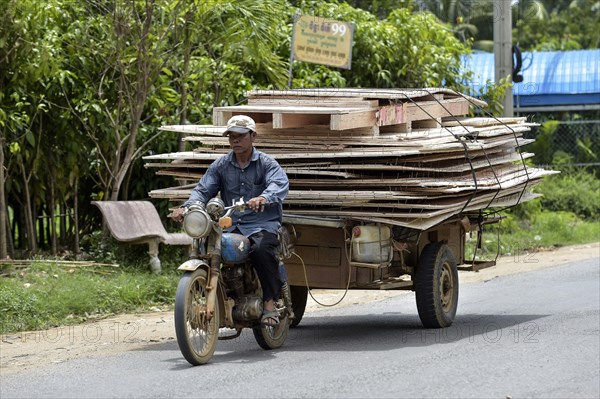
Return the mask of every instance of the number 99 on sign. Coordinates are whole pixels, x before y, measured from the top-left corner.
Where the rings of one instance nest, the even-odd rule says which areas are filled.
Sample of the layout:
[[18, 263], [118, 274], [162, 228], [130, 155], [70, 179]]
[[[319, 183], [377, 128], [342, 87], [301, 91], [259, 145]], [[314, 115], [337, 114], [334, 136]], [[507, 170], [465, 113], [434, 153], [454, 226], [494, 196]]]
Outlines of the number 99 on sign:
[[334, 23], [331, 27], [334, 35], [344, 36], [346, 34], [347, 30], [347, 26], [343, 24], [341, 24]]

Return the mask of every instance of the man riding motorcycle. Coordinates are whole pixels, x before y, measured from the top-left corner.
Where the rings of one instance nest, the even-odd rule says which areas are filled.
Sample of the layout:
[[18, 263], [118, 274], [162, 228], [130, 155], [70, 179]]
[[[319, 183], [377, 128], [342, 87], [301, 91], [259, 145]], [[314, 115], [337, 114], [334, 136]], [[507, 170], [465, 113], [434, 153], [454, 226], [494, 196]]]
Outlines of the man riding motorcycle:
[[253, 144], [257, 136], [255, 121], [244, 114], [231, 117], [227, 124], [227, 129], [223, 135], [228, 137], [231, 151], [213, 162], [192, 192], [189, 198], [181, 207], [174, 210], [171, 217], [175, 220], [181, 222], [186, 208], [194, 202], [206, 203], [220, 192], [221, 198], [225, 204], [231, 204], [240, 198], [247, 199], [248, 209], [243, 212], [238, 212], [233, 215], [233, 225], [225, 232], [237, 232], [246, 236], [251, 242], [250, 258], [259, 278], [263, 291], [264, 312], [261, 318], [261, 323], [272, 326], [279, 324], [279, 315], [275, 307], [274, 299], [278, 298], [283, 283], [279, 271], [279, 261], [275, 253], [279, 243], [277, 233], [282, 223], [282, 204], [288, 193], [289, 185], [287, 176], [276, 160], [255, 148]]

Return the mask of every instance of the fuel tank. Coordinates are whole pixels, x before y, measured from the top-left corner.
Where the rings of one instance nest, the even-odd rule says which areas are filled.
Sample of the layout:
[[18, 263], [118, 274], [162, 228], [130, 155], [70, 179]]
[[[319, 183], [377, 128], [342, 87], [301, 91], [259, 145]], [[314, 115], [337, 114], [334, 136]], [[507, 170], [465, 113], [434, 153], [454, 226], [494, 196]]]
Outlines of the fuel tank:
[[235, 233], [223, 233], [221, 241], [221, 254], [223, 263], [242, 263], [247, 260], [250, 249], [250, 241], [243, 235]]

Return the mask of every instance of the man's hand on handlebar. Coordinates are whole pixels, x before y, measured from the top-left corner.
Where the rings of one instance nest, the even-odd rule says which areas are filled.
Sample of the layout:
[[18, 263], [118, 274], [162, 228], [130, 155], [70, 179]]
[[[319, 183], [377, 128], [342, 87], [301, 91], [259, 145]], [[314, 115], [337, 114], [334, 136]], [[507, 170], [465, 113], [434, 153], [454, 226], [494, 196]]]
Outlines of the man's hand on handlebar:
[[178, 222], [182, 222], [184, 217], [185, 208], [174, 208], [170, 216], [174, 221]]
[[255, 197], [251, 199], [247, 202], [248, 208], [254, 211], [255, 212], [262, 212], [264, 209], [264, 205], [267, 201], [265, 197], [259, 196], [260, 197]]

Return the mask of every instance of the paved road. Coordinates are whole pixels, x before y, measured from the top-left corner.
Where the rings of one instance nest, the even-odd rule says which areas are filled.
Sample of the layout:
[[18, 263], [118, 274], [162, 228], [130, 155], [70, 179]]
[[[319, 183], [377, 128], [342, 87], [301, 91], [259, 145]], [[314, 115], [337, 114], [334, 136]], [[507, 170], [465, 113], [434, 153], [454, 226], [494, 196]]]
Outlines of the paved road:
[[307, 315], [280, 351], [262, 351], [249, 333], [233, 341], [221, 341], [212, 362], [206, 366], [190, 367], [181, 356], [174, 341], [115, 356], [83, 359], [32, 371], [3, 376], [0, 385], [0, 398], [31, 397], [89, 398], [112, 397], [284, 397], [429, 397], [494, 398], [517, 397], [581, 397], [598, 398], [600, 394], [599, 310], [600, 306], [600, 259], [596, 258], [582, 262], [465, 285], [461, 289], [457, 319], [452, 327], [441, 330], [421, 329], [412, 293], [373, 303], [325, 310]]

